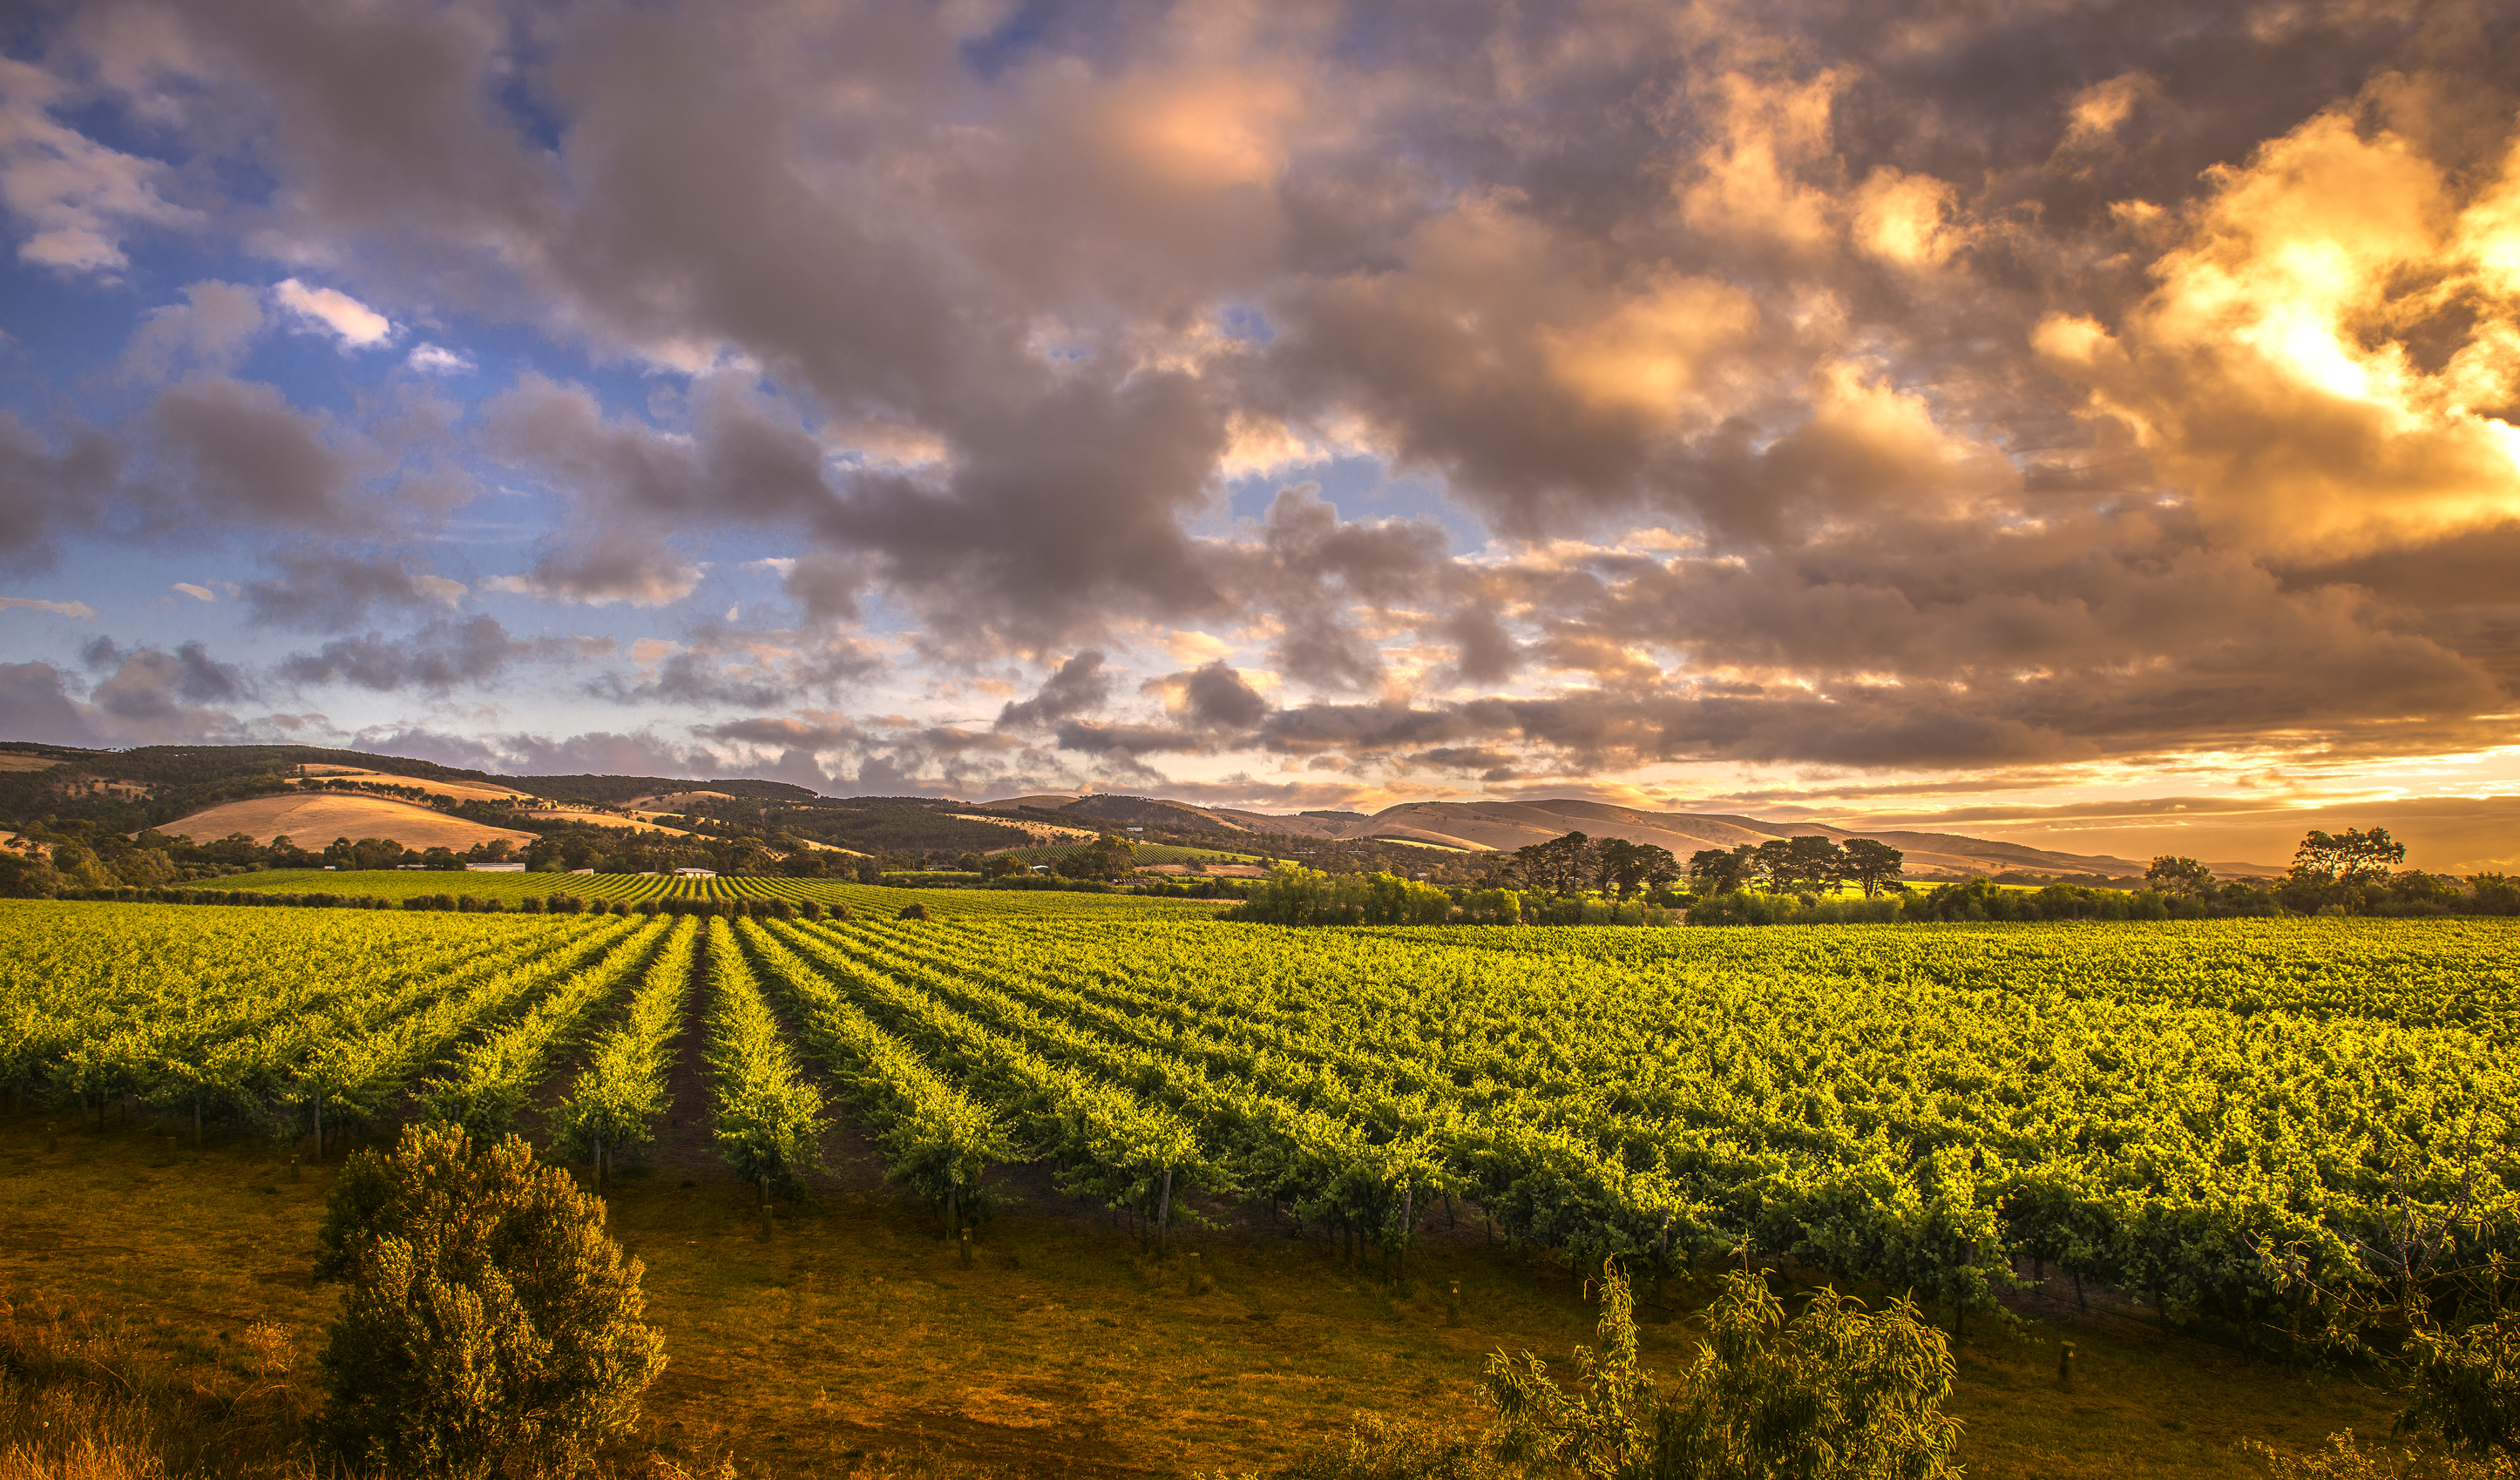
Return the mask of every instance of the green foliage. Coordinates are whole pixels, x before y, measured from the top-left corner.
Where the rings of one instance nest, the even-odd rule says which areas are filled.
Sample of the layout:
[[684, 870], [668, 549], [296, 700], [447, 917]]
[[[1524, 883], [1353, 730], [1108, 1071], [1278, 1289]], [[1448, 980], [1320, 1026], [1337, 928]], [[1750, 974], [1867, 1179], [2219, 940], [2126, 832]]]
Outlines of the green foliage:
[[1505, 1480], [1516, 1470], [1500, 1463], [1478, 1440], [1453, 1435], [1429, 1425], [1397, 1422], [1375, 1415], [1359, 1413], [1346, 1434], [1306, 1454], [1296, 1462], [1276, 1472], [1277, 1480]]
[[319, 1364], [329, 1398], [318, 1433], [347, 1462], [396, 1474], [476, 1478], [502, 1473], [569, 1473], [584, 1469], [598, 1445], [635, 1425], [642, 1394], [664, 1367], [662, 1336], [642, 1323], [641, 1268], [605, 1233], [603, 1205], [557, 1169], [539, 1165], [521, 1138], [478, 1143], [452, 1126], [411, 1128], [388, 1152], [360, 1152], [336, 1181], [320, 1236], [319, 1276], [348, 1280], [343, 1310]]
[[1800, 1316], [1791, 1318], [1759, 1276], [1733, 1273], [1706, 1316], [1710, 1340], [1684, 1378], [1683, 1397], [1659, 1411], [1649, 1451], [1630, 1472], [1641, 1480], [1915, 1480], [1956, 1472], [1949, 1460], [1962, 1425], [1939, 1412], [1950, 1393], [1956, 1368], [1945, 1339], [1903, 1301], [1868, 1313], [1860, 1302], [1825, 1288], [1813, 1295]]
[[642, 932], [619, 941], [602, 960], [570, 975], [515, 1019], [463, 1046], [443, 1071], [420, 1087], [417, 1095], [426, 1115], [458, 1123], [475, 1137], [503, 1134], [512, 1128], [530, 1092], [548, 1070], [556, 1054], [574, 1040], [590, 1018], [634, 975], [665, 938], [667, 926], [651, 922]]
[[1604, 1261], [1598, 1324], [1598, 1350], [1579, 1347], [1574, 1351], [1575, 1381], [1570, 1390], [1548, 1375], [1547, 1365], [1531, 1353], [1492, 1353], [1484, 1370], [1485, 1391], [1499, 1413], [1492, 1441], [1508, 1458], [1551, 1461], [1590, 1480], [1614, 1480], [1634, 1474], [1652, 1438], [1660, 1406], [1655, 1379], [1641, 1368], [1630, 1284], [1614, 1260]]
[[2417, 1448], [2365, 1448], [2351, 1431], [2331, 1435], [2326, 1448], [2306, 1454], [2286, 1455], [2264, 1443], [2244, 1441], [2240, 1449], [2261, 1464], [2272, 1480], [2520, 1480], [2520, 1465], [2504, 1455], [2478, 1458]]
[[1902, 1303], [1874, 1313], [1830, 1289], [1815, 1294], [1800, 1317], [1789, 1317], [1760, 1276], [1732, 1272], [1706, 1316], [1710, 1337], [1670, 1400], [1640, 1366], [1629, 1283], [1614, 1262], [1604, 1266], [1598, 1351], [1577, 1349], [1574, 1385], [1562, 1388], [1532, 1354], [1491, 1356], [1485, 1379], [1499, 1415], [1492, 1441], [1508, 1457], [1552, 1461], [1591, 1480], [1922, 1480], [1949, 1473], [1960, 1424], [1940, 1413], [1956, 1371], [1944, 1338]]
[[2412, 1401], [2401, 1423], [2402, 1431], [2441, 1440], [2465, 1449], [2520, 1458], [2520, 1313], [2501, 1311], [2493, 1318], [2452, 1329], [2421, 1326], [2410, 1335], [2410, 1385]]
[[794, 1190], [797, 1171], [820, 1165], [818, 1144], [825, 1126], [821, 1094], [802, 1082], [798, 1067], [725, 919], [709, 919], [705, 944], [710, 991], [705, 1054], [713, 1082], [712, 1132], [726, 1163], [746, 1182]]
[[678, 1037], [700, 934], [697, 921], [686, 919], [676, 924], [648, 966], [622, 1022], [597, 1039], [567, 1097], [552, 1113], [562, 1144], [573, 1158], [601, 1152], [607, 1161], [621, 1150], [652, 1141], [653, 1125], [667, 1110], [666, 1077], [674, 1038]]
[[[1369, 875], [1332, 875], [1282, 863], [1226, 918], [1260, 922], [1298, 925], [1363, 924], [1387, 925], [1446, 923], [1454, 917], [1454, 900], [1446, 890], [1384, 873]], [[1490, 893], [1485, 908], [1494, 912], [1503, 906], [1498, 896], [1511, 897], [1511, 891], [1498, 890]]]
[[741, 927], [742, 941], [758, 968], [801, 1019], [808, 1041], [831, 1067], [862, 1125], [875, 1133], [885, 1157], [887, 1174], [929, 1200], [963, 1211], [972, 1210], [982, 1172], [1013, 1158], [1016, 1149], [993, 1110], [970, 1099], [833, 990], [832, 983], [761, 926], [748, 921]]

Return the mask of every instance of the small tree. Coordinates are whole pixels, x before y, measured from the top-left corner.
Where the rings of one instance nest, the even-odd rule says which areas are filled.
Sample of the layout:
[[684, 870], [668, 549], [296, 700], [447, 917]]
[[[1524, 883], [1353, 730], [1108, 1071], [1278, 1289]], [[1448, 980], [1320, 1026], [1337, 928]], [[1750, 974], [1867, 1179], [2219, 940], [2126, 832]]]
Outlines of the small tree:
[[320, 1366], [329, 1395], [318, 1432], [344, 1459], [387, 1473], [478, 1478], [505, 1470], [570, 1472], [584, 1468], [598, 1443], [634, 1426], [642, 1393], [664, 1367], [662, 1335], [642, 1323], [641, 1268], [604, 1232], [604, 1206], [560, 1170], [538, 1164], [520, 1137], [475, 1143], [457, 1127], [411, 1127], [390, 1150], [361, 1152], [345, 1166], [328, 1200], [315, 1275], [350, 1282]]
[[1732, 1272], [1706, 1317], [1710, 1334], [1676, 1400], [1662, 1399], [1653, 1378], [1639, 1367], [1630, 1284], [1611, 1260], [1602, 1279], [1599, 1352], [1576, 1352], [1580, 1387], [1561, 1390], [1533, 1355], [1491, 1356], [1486, 1381], [1501, 1417], [1492, 1438], [1509, 1458], [1549, 1458], [1591, 1480], [1918, 1480], [1948, 1474], [1960, 1424], [1939, 1413], [1956, 1372], [1945, 1339], [1903, 1302], [1873, 1313], [1830, 1289], [1819, 1291], [1800, 1318], [1789, 1318], [1761, 1276]]

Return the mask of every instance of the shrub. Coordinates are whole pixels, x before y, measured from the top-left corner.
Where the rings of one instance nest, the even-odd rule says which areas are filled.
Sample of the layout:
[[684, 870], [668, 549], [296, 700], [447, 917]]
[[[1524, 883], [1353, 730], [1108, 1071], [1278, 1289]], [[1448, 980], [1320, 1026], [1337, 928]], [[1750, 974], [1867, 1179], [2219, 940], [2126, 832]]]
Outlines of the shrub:
[[350, 1281], [343, 1309], [320, 1362], [328, 1402], [317, 1425], [320, 1438], [349, 1462], [385, 1473], [458, 1477], [583, 1469], [597, 1444], [635, 1425], [641, 1394], [664, 1367], [661, 1335], [642, 1323], [641, 1268], [603, 1231], [604, 1207], [562, 1170], [539, 1165], [523, 1139], [473, 1142], [458, 1127], [415, 1127], [387, 1152], [362, 1151], [346, 1163], [328, 1199], [316, 1275]]
[[828, 919], [833, 923], [844, 923], [853, 921], [855, 918], [854, 912], [845, 904], [835, 903], [828, 907]]
[[2400, 1430], [2426, 1438], [2438, 1438], [2459, 1448], [2520, 1458], [2520, 1312], [2500, 1311], [2493, 1318], [2453, 1330], [2424, 1327], [2410, 1333], [2412, 1403], [2400, 1421]]
[[902, 908], [896, 919], [925, 920], [930, 919], [929, 913], [924, 903], [913, 903]]
[[1278, 1480], [1505, 1480], [1511, 1473], [1490, 1457], [1475, 1440], [1449, 1436], [1434, 1428], [1390, 1422], [1374, 1415], [1359, 1413], [1347, 1434], [1309, 1453], [1295, 1463], [1278, 1472]]
[[1625, 1275], [1609, 1260], [1603, 1271], [1598, 1353], [1578, 1349], [1574, 1390], [1561, 1389], [1533, 1355], [1491, 1355], [1485, 1380], [1500, 1416], [1493, 1440], [1506, 1458], [1552, 1460], [1594, 1480], [1688, 1480], [1723, 1476], [1798, 1476], [1818, 1480], [1922, 1480], [1946, 1474], [1960, 1424], [1939, 1413], [1956, 1371], [1946, 1341], [1904, 1301], [1868, 1314], [1859, 1302], [1826, 1289], [1815, 1294], [1801, 1318], [1789, 1318], [1761, 1276], [1733, 1271], [1705, 1317], [1709, 1337], [1676, 1400], [1660, 1399], [1654, 1378], [1640, 1367], [1631, 1292]]

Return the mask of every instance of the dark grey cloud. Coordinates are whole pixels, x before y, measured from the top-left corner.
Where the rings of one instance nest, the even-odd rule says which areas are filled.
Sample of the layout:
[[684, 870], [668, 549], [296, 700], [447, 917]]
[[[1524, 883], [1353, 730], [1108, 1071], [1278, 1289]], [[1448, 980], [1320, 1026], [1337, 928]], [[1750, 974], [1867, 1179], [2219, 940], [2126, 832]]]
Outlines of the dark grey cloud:
[[274, 386], [218, 378], [183, 381], [158, 393], [152, 407], [152, 426], [158, 458], [190, 510], [208, 519], [279, 530], [333, 531], [353, 527], [374, 517], [349, 499], [363, 463], [357, 453], [337, 447], [323, 417], [297, 411]]
[[464, 620], [442, 619], [405, 636], [390, 638], [375, 633], [334, 640], [315, 651], [292, 654], [277, 665], [280, 678], [296, 685], [343, 684], [379, 692], [412, 689], [442, 694], [457, 687], [493, 683], [522, 661], [562, 659], [583, 654], [586, 644], [516, 638], [495, 618], [483, 613]]
[[1088, 650], [1065, 660], [1029, 699], [1005, 705], [995, 722], [998, 730], [1038, 731], [1051, 728], [1060, 721], [1101, 708], [1109, 698], [1110, 679], [1104, 670], [1105, 656], [1101, 650]]
[[33, 742], [92, 747], [104, 742], [67, 691], [61, 672], [48, 662], [0, 663], [0, 730], [13, 739]]
[[64, 537], [95, 529], [104, 519], [121, 481], [122, 454], [108, 434], [93, 428], [75, 428], [61, 438], [58, 449], [9, 411], [0, 411], [0, 568], [45, 568], [56, 562]]
[[334, 547], [304, 546], [276, 551], [265, 560], [278, 573], [244, 587], [244, 598], [255, 622], [317, 631], [341, 631], [363, 623], [378, 611], [396, 612], [451, 605], [466, 594], [463, 584], [417, 567], [407, 557], [363, 555]]
[[832, 699], [886, 668], [881, 654], [859, 639], [789, 632], [759, 632], [712, 626], [694, 633], [687, 643], [641, 671], [604, 673], [587, 687], [591, 695], [626, 704], [676, 703], [706, 709], [775, 708]]

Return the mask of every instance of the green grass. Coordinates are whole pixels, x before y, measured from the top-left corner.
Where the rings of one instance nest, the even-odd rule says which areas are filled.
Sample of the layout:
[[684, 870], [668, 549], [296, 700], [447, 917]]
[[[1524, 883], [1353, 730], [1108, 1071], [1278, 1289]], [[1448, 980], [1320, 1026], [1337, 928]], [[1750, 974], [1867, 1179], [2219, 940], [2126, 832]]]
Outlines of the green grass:
[[[610, 1227], [648, 1266], [649, 1319], [665, 1330], [671, 1362], [631, 1452], [697, 1468], [732, 1454], [745, 1477], [894, 1473], [882, 1457], [927, 1455], [1013, 1473], [1104, 1475], [1265, 1471], [1341, 1430], [1360, 1410], [1468, 1428], [1481, 1420], [1477, 1373], [1488, 1351], [1532, 1349], [1558, 1367], [1596, 1320], [1563, 1272], [1521, 1262], [1466, 1231], [1416, 1256], [1414, 1291], [1398, 1297], [1317, 1242], [1296, 1242], [1268, 1226], [1192, 1233], [1162, 1270], [1142, 1260], [1133, 1239], [1041, 1191], [987, 1225], [966, 1271], [922, 1206], [903, 1202], [860, 1167], [760, 1241], [748, 1192], [724, 1174], [666, 1168], [608, 1188]], [[194, 1149], [158, 1141], [145, 1118], [47, 1139], [41, 1114], [0, 1118], [0, 1294], [21, 1321], [111, 1324], [140, 1358], [236, 1389], [240, 1338], [257, 1322], [284, 1327], [296, 1353], [276, 1402], [301, 1413], [317, 1398], [312, 1360], [339, 1295], [305, 1279], [331, 1167], [292, 1180], [284, 1156], [257, 1141]], [[2352, 1379], [2312, 1380], [2132, 1320], [1971, 1323], [1951, 1410], [1968, 1424], [1959, 1457], [1973, 1480], [2064, 1476], [2162, 1480], [2257, 1474], [2233, 1447], [2250, 1436], [2304, 1449], [2333, 1430], [2385, 1428], [2390, 1405]], [[1697, 1336], [1688, 1319], [1646, 1311], [1644, 1363], [1666, 1376], [1685, 1367]], [[2076, 1392], [2054, 1384], [2058, 1344], [2071, 1339], [2082, 1360]], [[1440, 1292], [1461, 1280], [1465, 1322], [1448, 1326]], [[833, 1148], [844, 1172], [865, 1152], [845, 1142]], [[1192, 1292], [1192, 1252], [1208, 1287]]]

